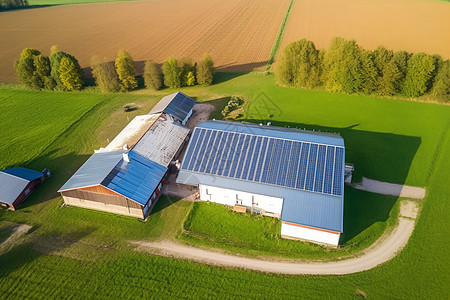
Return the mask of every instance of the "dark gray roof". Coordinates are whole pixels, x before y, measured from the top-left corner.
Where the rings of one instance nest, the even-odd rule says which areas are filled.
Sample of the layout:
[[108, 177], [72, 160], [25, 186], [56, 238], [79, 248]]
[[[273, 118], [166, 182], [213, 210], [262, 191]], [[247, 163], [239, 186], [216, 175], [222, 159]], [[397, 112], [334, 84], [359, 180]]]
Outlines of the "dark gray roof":
[[175, 118], [179, 120], [183, 121], [192, 109], [196, 102], [195, 100], [180, 92], [178, 92], [173, 94], [163, 97], [152, 109], [149, 114], [151, 114], [163, 112], [170, 115]]
[[2, 171], [0, 171], [0, 202], [12, 204], [23, 191], [30, 182], [43, 176], [44, 173], [28, 169], [17, 167], [18, 168], [13, 168]]

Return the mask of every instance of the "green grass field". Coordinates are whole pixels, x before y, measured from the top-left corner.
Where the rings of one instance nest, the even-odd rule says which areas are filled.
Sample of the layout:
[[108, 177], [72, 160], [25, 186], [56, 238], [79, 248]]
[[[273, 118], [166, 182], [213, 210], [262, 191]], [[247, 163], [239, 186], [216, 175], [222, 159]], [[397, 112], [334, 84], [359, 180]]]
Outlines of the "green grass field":
[[396, 223], [398, 212], [398, 204], [397, 197], [381, 195], [355, 190], [351, 188], [345, 188], [345, 209], [344, 232], [341, 238], [341, 248], [333, 249], [312, 244], [289, 240], [281, 238], [281, 220], [274, 218], [233, 212], [230, 208], [218, 204], [206, 202], [196, 202], [184, 225], [184, 231], [178, 237], [181, 241], [193, 244], [224, 249], [249, 255], [276, 256], [306, 259], [313, 259], [330, 260], [357, 252], [373, 243], [384, 231], [387, 227], [391, 227]]
[[[290, 298], [357, 298], [356, 290], [362, 290], [372, 299], [413, 298], [446, 299], [450, 293], [450, 263], [447, 258], [449, 245], [449, 201], [450, 137], [448, 133], [450, 118], [450, 107], [396, 100], [334, 94], [320, 91], [307, 91], [276, 87], [273, 77], [257, 73], [245, 74], [218, 74], [218, 83], [210, 87], [197, 86], [180, 90], [202, 101], [209, 100], [218, 107], [224, 104], [226, 96], [239, 95], [248, 100], [247, 114], [242, 119], [260, 122], [269, 120], [274, 124], [340, 131], [346, 140], [348, 162], [354, 162], [360, 176], [428, 187], [416, 229], [404, 251], [391, 261], [372, 270], [347, 276], [281, 276], [207, 266], [189, 262], [134, 252], [126, 241], [137, 239], [175, 238], [193, 204], [169, 198], [162, 198], [147, 222], [80, 208], [61, 208], [62, 201], [56, 191], [96, 148], [107, 144], [133, 116], [147, 112], [162, 95], [174, 92], [167, 89], [154, 94], [141, 90], [128, 94], [104, 95], [93, 92], [71, 93], [37, 92], [4, 87], [0, 89], [1, 128], [0, 145], [10, 145], [12, 137], [17, 139], [17, 156], [0, 147], [0, 161], [2, 166], [20, 165], [36, 169], [50, 168], [53, 176], [36, 191], [17, 212], [0, 211], [0, 227], [8, 222], [26, 223], [34, 226], [24, 242], [0, 257], [0, 298], [158, 298], [179, 297], [188, 298], [211, 297], [244, 298], [261, 297]], [[345, 209], [355, 229], [348, 242], [363, 246], [382, 230], [376, 226], [389, 226], [389, 214], [396, 215], [396, 199], [383, 199], [373, 196]], [[39, 124], [43, 119], [42, 111], [46, 111], [45, 118], [50, 118], [53, 126], [46, 131], [33, 131], [35, 139], [21, 140], [22, 130], [32, 130], [24, 124]], [[139, 109], [126, 114], [122, 106], [133, 102]], [[226, 236], [230, 229], [224, 228], [207, 234]], [[272, 239], [268, 239], [267, 252], [275, 247]], [[255, 230], [262, 224], [250, 222]], [[266, 237], [257, 237], [256, 245]], [[246, 237], [240, 235], [238, 242]]]

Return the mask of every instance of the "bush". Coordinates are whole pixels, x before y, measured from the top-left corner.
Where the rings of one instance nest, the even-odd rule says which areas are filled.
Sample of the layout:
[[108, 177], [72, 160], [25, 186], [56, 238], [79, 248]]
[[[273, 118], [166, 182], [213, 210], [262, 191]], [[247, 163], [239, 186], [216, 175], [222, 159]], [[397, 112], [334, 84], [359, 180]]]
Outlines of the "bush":
[[173, 57], [169, 57], [164, 63], [162, 67], [162, 69], [164, 76], [164, 85], [165, 85], [171, 88], [177, 88], [181, 87], [181, 70], [178, 64], [178, 61]]
[[143, 74], [145, 86], [152, 89], [157, 90], [161, 89], [162, 85], [162, 75], [160, 70], [154, 61], [148, 60], [145, 63], [144, 72], [144, 76]]
[[0, 0], [0, 10], [12, 9], [17, 8], [29, 6], [29, 4], [28, 0]]
[[196, 71], [197, 75], [197, 81], [199, 84], [206, 85], [211, 85], [213, 81], [214, 68], [214, 64], [209, 54], [205, 54], [202, 59], [197, 65]]
[[181, 67], [181, 71], [180, 78], [182, 87], [183, 86], [191, 86], [195, 85], [196, 81], [196, 75], [195, 77], [196, 71], [196, 64], [194, 65], [189, 59], [185, 58], [182, 60]]
[[228, 115], [233, 111], [239, 108], [244, 102], [241, 98], [233, 96], [222, 111], [221, 113], [224, 117]]
[[96, 84], [102, 92], [117, 92], [121, 89], [121, 85], [113, 64], [111, 62], [107, 62], [103, 61], [96, 57], [91, 59], [91, 67], [93, 76], [95, 79]]
[[115, 61], [115, 67], [118, 77], [120, 81], [120, 91], [129, 91], [134, 90], [137, 86], [137, 81], [135, 77], [136, 70], [135, 72], [134, 62], [130, 54], [124, 50], [120, 50], [118, 53], [118, 56]]

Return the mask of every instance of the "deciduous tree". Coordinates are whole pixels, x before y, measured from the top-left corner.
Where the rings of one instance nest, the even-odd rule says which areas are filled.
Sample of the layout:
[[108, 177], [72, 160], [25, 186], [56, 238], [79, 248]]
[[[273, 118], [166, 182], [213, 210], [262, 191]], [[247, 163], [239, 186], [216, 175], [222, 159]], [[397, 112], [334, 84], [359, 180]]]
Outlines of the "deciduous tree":
[[162, 69], [164, 76], [164, 85], [165, 85], [171, 88], [177, 88], [181, 87], [181, 70], [178, 64], [178, 61], [173, 57], [169, 57], [163, 64]]
[[65, 56], [61, 59], [59, 71], [60, 80], [64, 86], [68, 91], [81, 90], [83, 83], [81, 76], [79, 66], [78, 68], [76, 64], [69, 56]]
[[148, 59], [145, 63], [144, 70], [144, 82], [146, 87], [152, 89], [157, 90], [161, 89], [162, 85], [162, 75], [160, 70], [158, 66], [153, 61], [149, 60]]
[[409, 59], [408, 63], [407, 72], [403, 88], [403, 92], [405, 96], [410, 97], [417, 97], [423, 95], [427, 90], [433, 73], [435, 69], [434, 61], [433, 57], [424, 53], [416, 53]]
[[435, 98], [440, 101], [446, 102], [450, 102], [450, 61], [446, 59], [442, 64], [437, 73], [436, 77], [434, 81], [434, 84], [431, 90], [431, 95]]
[[103, 61], [97, 57], [93, 57], [91, 60], [91, 64], [92, 74], [95, 79], [96, 84], [102, 92], [117, 92], [120, 90], [121, 86], [113, 63]]
[[136, 70], [135, 72], [134, 62], [131, 56], [126, 50], [121, 50], [118, 52], [118, 56], [115, 61], [115, 67], [118, 77], [120, 81], [120, 91], [131, 91], [137, 87], [137, 81], [135, 77]]
[[206, 85], [211, 85], [213, 81], [214, 68], [214, 64], [209, 54], [205, 54], [202, 59], [197, 65], [196, 72], [197, 77], [197, 81], [199, 84]]

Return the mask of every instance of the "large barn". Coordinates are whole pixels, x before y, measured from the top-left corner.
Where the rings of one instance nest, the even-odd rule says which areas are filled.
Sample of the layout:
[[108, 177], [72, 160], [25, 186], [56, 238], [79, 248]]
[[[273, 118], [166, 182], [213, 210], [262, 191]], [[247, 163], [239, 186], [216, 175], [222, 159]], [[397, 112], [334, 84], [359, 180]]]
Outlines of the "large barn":
[[195, 101], [182, 93], [172, 94], [172, 101], [167, 102], [167, 97], [163, 98], [164, 102], [161, 107], [167, 107], [171, 109], [154, 109], [149, 114], [135, 117], [106, 147], [96, 151], [59, 190], [66, 204], [141, 218], [147, 218], [157, 201], [166, 177], [170, 163], [179, 156], [190, 130], [181, 123], [186, 123], [192, 113], [192, 109]]
[[222, 121], [205, 121], [195, 128], [186, 151], [176, 183], [199, 186], [200, 200], [210, 201], [233, 206], [237, 205], [246, 207], [254, 212], [281, 218], [281, 233], [282, 237], [301, 239], [323, 244], [338, 245], [340, 236], [343, 230], [344, 182], [345, 150], [343, 137], [335, 133], [315, 132], [288, 128]]
[[16, 210], [19, 206], [34, 190], [38, 184], [45, 180], [51, 173], [46, 169], [42, 172], [40, 172], [20, 167], [16, 167], [0, 171], [0, 205], [11, 210]]

